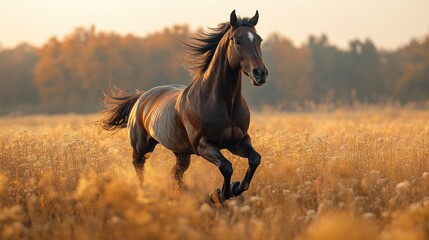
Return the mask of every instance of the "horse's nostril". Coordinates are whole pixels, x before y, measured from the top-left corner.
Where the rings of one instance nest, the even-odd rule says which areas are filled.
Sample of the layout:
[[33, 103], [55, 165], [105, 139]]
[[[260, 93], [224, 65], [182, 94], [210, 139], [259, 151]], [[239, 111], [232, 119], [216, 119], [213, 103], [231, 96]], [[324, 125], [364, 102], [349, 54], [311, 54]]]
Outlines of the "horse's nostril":
[[263, 71], [260, 69], [255, 69], [257, 68], [253, 69], [253, 74], [255, 78], [257, 78], [261, 77]]

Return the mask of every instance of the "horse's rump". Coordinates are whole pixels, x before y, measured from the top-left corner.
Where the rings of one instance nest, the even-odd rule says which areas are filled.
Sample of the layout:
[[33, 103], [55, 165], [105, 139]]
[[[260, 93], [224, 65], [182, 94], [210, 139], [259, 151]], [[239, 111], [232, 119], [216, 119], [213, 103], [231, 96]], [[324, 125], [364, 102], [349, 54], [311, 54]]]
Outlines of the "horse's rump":
[[184, 149], [176, 149], [180, 146], [183, 146], [183, 141], [189, 142], [183, 137], [187, 134], [183, 134], [185, 130], [181, 124], [179, 125], [177, 120], [176, 103], [179, 95], [186, 86], [173, 84], [175, 85], [166, 85], [153, 88], [143, 94], [138, 100], [131, 114], [130, 121], [133, 116], [136, 119], [135, 124], [140, 124], [147, 134], [169, 149], [175, 151], [182, 150]]
[[104, 109], [103, 116], [101, 120], [101, 127], [106, 130], [110, 131], [117, 130], [127, 127], [128, 122], [130, 113], [133, 107], [139, 98], [144, 92], [138, 89], [135, 94], [129, 94], [115, 86], [114, 85], [108, 93], [104, 92], [104, 98], [103, 105]]

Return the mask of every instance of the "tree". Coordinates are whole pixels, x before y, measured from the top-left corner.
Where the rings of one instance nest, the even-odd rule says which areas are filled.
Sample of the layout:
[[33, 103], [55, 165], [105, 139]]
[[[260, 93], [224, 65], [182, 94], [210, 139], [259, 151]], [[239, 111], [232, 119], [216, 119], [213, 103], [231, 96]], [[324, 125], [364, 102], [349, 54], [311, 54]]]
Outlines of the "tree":
[[33, 71], [37, 58], [37, 49], [27, 44], [23, 43], [12, 49], [6, 49], [0, 50], [0, 107], [3, 111], [7, 110], [15, 112], [18, 111], [22, 111], [21, 107], [25, 105], [36, 104], [38, 103], [38, 96], [35, 85], [33, 82]]
[[429, 36], [427, 36], [421, 41], [413, 40], [409, 45], [398, 51], [398, 55], [400, 58], [400, 68], [401, 72], [399, 77], [395, 83], [394, 92], [395, 96], [405, 101], [415, 100], [419, 101], [428, 99], [429, 95]]
[[309, 49], [305, 46], [298, 48], [293, 45], [291, 41], [277, 34], [272, 34], [267, 40], [264, 46], [264, 51], [266, 63], [270, 70], [270, 79], [273, 83], [273, 86], [276, 94], [267, 95], [272, 97], [271, 103], [275, 103], [281, 101], [303, 101], [312, 98], [312, 93], [313, 83], [311, 78], [313, 67], [311, 62]]
[[307, 44], [310, 51], [311, 56], [311, 60], [313, 68], [312, 76], [313, 80], [313, 95], [315, 100], [319, 101], [323, 100], [332, 101], [335, 97], [335, 83], [338, 83], [335, 78], [335, 65], [342, 61], [339, 59], [340, 53], [338, 49], [330, 44], [326, 35], [322, 35], [322, 36], [318, 38], [313, 36], [310, 36]]

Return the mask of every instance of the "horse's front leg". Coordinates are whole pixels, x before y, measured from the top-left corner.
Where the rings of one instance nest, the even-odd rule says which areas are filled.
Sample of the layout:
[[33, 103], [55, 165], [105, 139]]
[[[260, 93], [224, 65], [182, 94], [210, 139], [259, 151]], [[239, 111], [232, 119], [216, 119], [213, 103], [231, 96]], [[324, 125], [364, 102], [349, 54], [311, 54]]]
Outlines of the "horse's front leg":
[[242, 182], [241, 183], [235, 182], [231, 184], [232, 196], [237, 196], [241, 194], [249, 188], [251, 181], [256, 170], [259, 165], [261, 160], [261, 156], [253, 147], [251, 143], [251, 138], [247, 134], [242, 141], [231, 148], [227, 149], [231, 152], [236, 155], [243, 157], [248, 158], [248, 162], [249, 166]]
[[213, 203], [220, 203], [230, 198], [231, 196], [231, 186], [230, 182], [233, 171], [231, 162], [226, 159], [221, 153], [219, 149], [206, 140], [208, 139], [204, 138], [204, 137], [200, 139], [198, 149], [198, 154], [204, 158], [218, 167], [220, 171], [224, 178], [224, 180], [221, 191], [216, 190], [211, 194], [210, 199]]

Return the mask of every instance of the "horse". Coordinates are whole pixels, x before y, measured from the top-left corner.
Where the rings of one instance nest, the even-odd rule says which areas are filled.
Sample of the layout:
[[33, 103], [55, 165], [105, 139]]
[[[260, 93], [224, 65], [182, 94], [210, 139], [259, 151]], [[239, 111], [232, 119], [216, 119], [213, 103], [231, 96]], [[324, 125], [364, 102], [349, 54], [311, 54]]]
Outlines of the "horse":
[[[243, 73], [249, 77], [254, 86], [261, 86], [266, 82], [268, 71], [262, 58], [261, 47], [262, 38], [257, 34], [255, 27], [258, 23], [259, 15], [258, 10], [252, 18], [238, 18], [234, 10], [230, 15], [230, 21], [220, 24], [215, 28], [210, 28], [198, 35], [189, 43], [185, 43], [188, 53], [188, 68], [193, 74], [193, 78], [188, 86], [174, 84], [155, 87], [147, 91], [139, 91], [134, 94], [129, 94], [115, 86], [111, 87], [110, 92], [104, 94], [104, 112], [101, 122], [101, 127], [106, 130], [113, 131], [128, 127], [130, 141], [133, 151], [132, 157], [137, 176], [143, 181], [144, 164], [155, 147], [159, 143], [174, 153], [176, 158], [176, 163], [172, 170], [172, 176], [177, 182], [180, 188], [187, 189], [187, 185], [183, 181], [183, 175], [190, 165], [190, 157], [194, 154], [200, 156], [216, 166], [219, 170], [223, 177], [222, 189], [216, 188], [209, 196], [211, 203], [221, 203], [229, 199], [240, 195], [249, 188], [253, 176], [261, 160], [261, 155], [253, 148], [248, 131], [250, 119], [250, 111], [241, 91]], [[248, 168], [241, 182], [230, 182], [233, 171], [232, 163], [221, 153], [220, 149], [226, 149], [235, 155], [248, 159]]]

